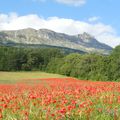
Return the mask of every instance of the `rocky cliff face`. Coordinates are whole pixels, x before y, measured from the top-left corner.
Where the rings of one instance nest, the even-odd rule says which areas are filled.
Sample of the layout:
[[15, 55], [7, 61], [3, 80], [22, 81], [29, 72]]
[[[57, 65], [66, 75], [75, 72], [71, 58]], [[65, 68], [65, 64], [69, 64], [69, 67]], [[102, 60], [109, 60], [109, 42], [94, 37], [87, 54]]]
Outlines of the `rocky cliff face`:
[[46, 29], [35, 30], [35, 29], [28, 28], [28, 29], [17, 30], [13, 31], [1, 31], [0, 34], [0, 44], [6, 44], [11, 42], [14, 43], [31, 44], [37, 45], [40, 44], [54, 46], [64, 47], [69, 48], [80, 50], [87, 52], [93, 52], [105, 53], [105, 54], [112, 50], [112, 48], [107, 45], [103, 44], [99, 42], [92, 36], [87, 33], [80, 34], [76, 35], [68, 35], [63, 33], [59, 33]]

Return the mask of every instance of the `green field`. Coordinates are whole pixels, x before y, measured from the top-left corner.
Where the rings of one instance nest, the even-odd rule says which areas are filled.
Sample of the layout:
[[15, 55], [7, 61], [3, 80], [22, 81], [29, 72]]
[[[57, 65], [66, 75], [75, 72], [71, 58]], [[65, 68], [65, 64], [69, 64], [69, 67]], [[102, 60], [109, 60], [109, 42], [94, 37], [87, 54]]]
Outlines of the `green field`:
[[34, 79], [39, 78], [37, 79], [42, 78], [59, 78], [66, 77], [61, 75], [56, 74], [52, 74], [43, 72], [0, 72], [0, 84], [5, 83], [12, 83], [21, 82], [22, 80], [22, 82], [29, 79]]

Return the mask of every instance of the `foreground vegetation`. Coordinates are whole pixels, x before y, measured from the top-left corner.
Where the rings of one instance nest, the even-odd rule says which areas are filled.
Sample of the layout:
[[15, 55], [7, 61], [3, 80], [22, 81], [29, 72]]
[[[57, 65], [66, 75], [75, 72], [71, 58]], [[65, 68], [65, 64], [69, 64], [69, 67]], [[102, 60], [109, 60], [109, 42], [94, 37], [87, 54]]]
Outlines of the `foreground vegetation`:
[[[77, 53], [66, 55], [61, 51], [57, 49], [27, 49], [3, 47], [0, 48], [0, 71], [9, 71], [7, 72], [0, 72], [0, 120], [119, 120], [120, 118], [120, 82], [93, 82], [89, 79], [96, 80], [101, 80], [108, 81], [113, 80], [120, 81], [120, 46], [117, 46], [109, 56], [100, 55], [92, 54], [86, 54], [82, 55]], [[80, 80], [72, 78], [66, 78], [62, 75], [72, 76], [83, 79], [85, 80]], [[38, 71], [45, 71], [53, 73], [59, 73], [63, 75], [43, 73]], [[19, 72], [13, 72], [15, 71], [21, 71]], [[15, 84], [8, 84], [13, 83]]]
[[40, 48], [42, 49], [36, 48], [37, 49], [27, 48], [22, 48], [4, 47], [0, 47], [0, 71], [42, 71], [60, 74], [75, 77], [80, 79], [93, 80], [112, 81], [112, 80], [116, 81], [120, 81], [120, 46], [118, 46], [112, 51], [110, 55], [106, 56], [105, 55], [91, 54], [80, 54], [76, 53], [68, 54], [64, 54], [64, 52], [59, 50], [60, 49], [44, 48]]
[[[120, 118], [120, 83], [108, 82], [102, 82], [82, 81], [71, 78], [58, 78], [60, 79], [53, 78], [49, 79], [43, 78], [45, 79], [28, 80], [33, 83], [31, 84], [22, 83], [12, 84], [1, 84], [0, 87], [0, 119], [3, 120], [119, 120]], [[39, 80], [40, 84], [37, 84]]]

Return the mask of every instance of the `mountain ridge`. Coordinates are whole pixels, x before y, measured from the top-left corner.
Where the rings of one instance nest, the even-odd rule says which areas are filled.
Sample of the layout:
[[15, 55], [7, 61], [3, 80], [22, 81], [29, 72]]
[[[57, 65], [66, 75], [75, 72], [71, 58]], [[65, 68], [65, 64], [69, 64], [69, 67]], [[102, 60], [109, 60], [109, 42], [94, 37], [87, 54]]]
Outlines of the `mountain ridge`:
[[37, 30], [32, 28], [25, 28], [27, 29], [14, 30], [0, 31], [0, 42], [1, 44], [6, 43], [7, 45], [7, 42], [11, 42], [19, 44], [32, 44], [36, 45], [41, 44], [39, 45], [43, 44], [53, 46], [64, 47], [79, 50], [89, 53], [105, 53], [105, 54], [109, 53], [112, 49], [111, 47], [103, 43], [98, 42], [95, 38], [95, 37], [85, 32], [82, 34], [73, 35], [69, 35], [64, 33], [60, 33], [47, 29], [41, 29]]

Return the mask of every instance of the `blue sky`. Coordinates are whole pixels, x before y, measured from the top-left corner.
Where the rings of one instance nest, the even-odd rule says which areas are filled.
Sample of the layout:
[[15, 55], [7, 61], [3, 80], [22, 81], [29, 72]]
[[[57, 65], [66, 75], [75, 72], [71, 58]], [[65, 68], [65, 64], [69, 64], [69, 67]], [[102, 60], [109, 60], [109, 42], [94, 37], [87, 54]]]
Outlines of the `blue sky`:
[[0, 2], [0, 29], [3, 30], [9, 30], [20, 29], [24, 28], [31, 27], [36, 29], [45, 28], [51, 29], [57, 32], [63, 32], [69, 34], [76, 34], [80, 33], [87, 32], [96, 37], [99, 41], [107, 44], [114, 47], [119, 44], [120, 44], [120, 17], [119, 13], [120, 9], [119, 4], [120, 6], [120, 0], [3, 0], [1, 1]]

